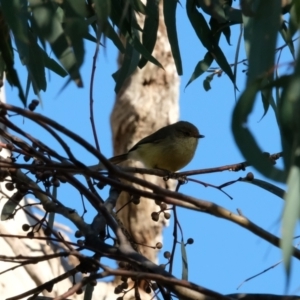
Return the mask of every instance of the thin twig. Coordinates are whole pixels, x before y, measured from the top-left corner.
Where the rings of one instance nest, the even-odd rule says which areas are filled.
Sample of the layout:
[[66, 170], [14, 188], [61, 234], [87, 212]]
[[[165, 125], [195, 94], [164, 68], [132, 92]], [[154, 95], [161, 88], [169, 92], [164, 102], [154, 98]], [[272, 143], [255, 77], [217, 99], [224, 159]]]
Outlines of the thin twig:
[[90, 87], [90, 118], [92, 129], [93, 134], [95, 142], [96, 149], [100, 152], [100, 147], [97, 134], [96, 129], [94, 118], [94, 111], [93, 107], [94, 101], [93, 97], [94, 79], [96, 67], [96, 64], [99, 51], [99, 45], [100, 41], [98, 39], [97, 41], [95, 51], [93, 58], [92, 70], [91, 74]]
[[232, 200], [233, 198], [227, 193], [223, 190], [221, 186], [215, 186], [215, 185], [203, 182], [202, 181], [191, 178], [187, 178], [188, 182], [189, 181], [195, 182], [201, 184], [206, 187], [208, 186], [211, 187], [215, 188], [222, 192], [228, 197]]

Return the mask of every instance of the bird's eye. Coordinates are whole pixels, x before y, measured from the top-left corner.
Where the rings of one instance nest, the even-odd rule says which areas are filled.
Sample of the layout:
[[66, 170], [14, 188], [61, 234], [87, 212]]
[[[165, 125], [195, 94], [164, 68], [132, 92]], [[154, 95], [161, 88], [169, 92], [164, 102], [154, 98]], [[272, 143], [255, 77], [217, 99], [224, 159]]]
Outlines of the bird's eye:
[[190, 136], [190, 132], [186, 131], [182, 131], [185, 136]]

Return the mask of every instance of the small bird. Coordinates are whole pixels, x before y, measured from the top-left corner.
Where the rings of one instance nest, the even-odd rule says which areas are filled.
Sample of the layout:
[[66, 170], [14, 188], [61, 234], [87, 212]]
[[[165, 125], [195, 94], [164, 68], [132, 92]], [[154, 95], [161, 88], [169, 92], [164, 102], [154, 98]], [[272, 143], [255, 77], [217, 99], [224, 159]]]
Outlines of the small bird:
[[172, 172], [178, 171], [187, 165], [192, 159], [195, 153], [198, 143], [198, 139], [205, 137], [200, 134], [197, 128], [192, 124], [186, 121], [179, 121], [179, 122], [163, 127], [150, 135], [142, 139], [130, 149], [127, 153], [112, 157], [108, 160], [114, 164], [118, 164], [129, 159], [130, 159], [142, 162], [146, 168], [153, 168], [166, 170]]

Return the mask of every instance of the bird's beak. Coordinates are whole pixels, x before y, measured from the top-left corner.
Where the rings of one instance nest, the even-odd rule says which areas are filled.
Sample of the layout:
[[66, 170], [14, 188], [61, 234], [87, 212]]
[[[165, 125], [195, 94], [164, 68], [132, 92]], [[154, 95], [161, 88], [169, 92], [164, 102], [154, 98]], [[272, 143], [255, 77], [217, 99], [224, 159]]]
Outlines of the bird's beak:
[[196, 137], [199, 138], [204, 138], [205, 136], [200, 134]]

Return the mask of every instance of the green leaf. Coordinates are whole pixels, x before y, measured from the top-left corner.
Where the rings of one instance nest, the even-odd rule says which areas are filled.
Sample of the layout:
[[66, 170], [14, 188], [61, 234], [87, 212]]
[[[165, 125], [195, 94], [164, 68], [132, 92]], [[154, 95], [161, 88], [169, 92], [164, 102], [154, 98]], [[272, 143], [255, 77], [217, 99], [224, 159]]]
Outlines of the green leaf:
[[24, 106], [26, 107], [26, 98], [23, 91], [18, 75], [16, 71], [13, 67], [9, 66], [6, 65], [7, 69], [6, 73], [7, 79], [10, 85], [15, 86], [17, 87], [19, 92], [18, 95]]
[[[5, 63], [5, 67], [6, 77], [10, 85], [17, 87], [19, 91], [19, 98], [26, 107], [26, 98], [23, 91], [18, 75], [14, 67], [14, 59], [10, 36], [9, 35], [9, 31], [7, 26], [3, 25], [0, 29], [1, 36], [5, 38], [0, 38], [0, 49], [2, 58]], [[24, 9], [26, 10], [27, 5], [26, 1], [22, 0], [14, 1], [1, 1], [1, 17], [4, 16], [10, 28], [13, 32], [14, 36], [23, 41], [26, 42], [27, 40], [26, 32], [24, 32], [24, 26], [21, 25], [24, 21]]]
[[283, 39], [288, 46], [289, 49], [292, 55], [293, 59], [295, 59], [295, 52], [294, 45], [293, 41], [288, 32], [288, 29], [285, 23], [285, 21], [282, 21], [280, 30], [279, 31]]
[[[135, 11], [143, 14], [146, 14], [147, 9], [145, 5], [140, 1], [142, 0], [129, 0], [132, 6]], [[156, 0], [152, 0], [154, 1], [147, 1], [147, 5], [148, 7], [148, 2], [156, 2]]]
[[24, 20], [26, 20], [27, 6], [27, 1], [23, 0], [15, 0], [13, 1], [1, 1], [1, 9], [5, 18], [5, 19], [9, 25], [10, 28], [13, 32], [15, 37], [16, 37], [24, 42], [28, 42], [26, 26], [24, 29]]
[[97, 38], [96, 38], [88, 32], [86, 32], [83, 36], [83, 38], [94, 43], [97, 43]]
[[206, 72], [212, 63], [214, 59], [210, 52], [207, 52], [204, 57], [203, 60], [199, 61], [195, 68], [193, 73], [185, 87], [185, 88], [192, 82], [200, 76], [205, 72]]
[[252, 184], [257, 186], [281, 198], [284, 199], [284, 195], [285, 191], [282, 189], [268, 182], [262, 180], [256, 179], [255, 178], [251, 180], [247, 180], [247, 178], [243, 178], [242, 177], [241, 182], [244, 182]]
[[134, 72], [137, 67], [139, 61], [140, 55], [132, 46], [127, 40], [126, 48], [121, 68], [115, 73], [113, 75], [114, 80], [116, 81], [115, 92], [118, 93], [123, 85], [126, 79]]
[[59, 75], [59, 76], [64, 77], [68, 75], [68, 74], [65, 70], [65, 69], [60, 66], [54, 59], [50, 58], [46, 52], [41, 49], [45, 66], [45, 67]]
[[85, 0], [67, 0], [67, 3], [71, 6], [74, 11], [78, 16], [87, 17], [88, 13], [87, 10], [87, 6]]
[[120, 1], [118, 0], [111, 0], [111, 9], [110, 18], [112, 21], [113, 25], [116, 25], [119, 29], [122, 35], [125, 36], [128, 34], [131, 34], [131, 26], [128, 20], [125, 16], [126, 16], [128, 12], [129, 6], [125, 6], [125, 7], [122, 6]]
[[195, 0], [187, 0], [186, 5], [187, 14], [193, 28], [199, 39], [205, 48], [209, 51], [216, 61], [220, 67], [229, 77], [235, 86], [235, 82], [232, 70], [226, 58], [218, 44], [219, 37], [214, 38], [211, 31], [208, 26], [206, 21], [202, 14], [198, 11], [195, 5]]
[[3, 221], [11, 219], [14, 211], [19, 204], [22, 199], [23, 198], [19, 199], [21, 198], [16, 195], [18, 195], [17, 192], [10, 197], [4, 205], [1, 214], [1, 221]]
[[267, 113], [270, 105], [270, 101], [269, 98], [272, 97], [272, 90], [268, 89], [270, 90], [265, 89], [261, 91], [261, 97], [263, 105], [264, 111], [263, 115], [261, 119], [265, 118], [264, 117]]
[[[48, 226], [52, 229], [53, 229], [55, 217], [55, 212], [50, 212], [48, 216]], [[53, 186], [52, 195], [53, 199], [57, 199], [57, 187]]]
[[295, 147], [299, 147], [300, 135], [300, 124], [299, 120], [300, 110], [300, 87], [299, 83], [300, 79], [300, 52], [298, 52], [294, 74], [288, 77], [284, 77], [283, 84], [287, 78], [291, 78], [284, 86], [281, 96], [278, 103], [278, 118], [280, 126], [281, 134], [281, 138], [283, 150], [283, 157], [286, 170], [289, 170], [294, 161], [295, 154], [297, 158]]
[[2, 83], [3, 85], [4, 77], [5, 67], [5, 63], [3, 59], [2, 52], [1, 54], [1, 49], [0, 52], [0, 83]]
[[56, 10], [53, 4], [48, 2], [46, 3], [39, 0], [31, 0], [29, 1], [32, 6], [32, 11], [34, 20], [39, 30], [39, 35], [50, 43], [52, 49], [54, 53], [64, 67], [68, 72], [73, 81], [74, 80], [78, 87], [82, 87], [82, 82], [80, 74], [79, 69], [73, 49], [69, 46], [68, 41], [61, 24], [59, 20], [61, 13], [63, 13], [59, 6]]
[[176, 0], [164, 0], [163, 3], [163, 11], [166, 29], [167, 31], [168, 38], [171, 48], [172, 53], [176, 67], [178, 75], [182, 75], [183, 74], [182, 63], [179, 46], [177, 33], [176, 24], [176, 10], [178, 1]]
[[84, 294], [84, 296], [83, 300], [91, 300], [93, 298], [94, 286], [89, 283], [86, 286]]
[[27, 76], [27, 80], [25, 93], [26, 101], [27, 101], [30, 89], [32, 82], [30, 78], [29, 73]]
[[236, 84], [235, 86], [235, 81], [231, 66], [229, 64], [223, 52], [219, 46], [215, 44], [214, 48], [214, 52], [212, 52], [212, 54], [220, 67], [228, 76], [234, 85], [234, 86], [237, 90]]
[[[299, 156], [300, 142], [300, 124], [299, 120], [300, 106], [300, 88], [299, 84], [300, 76], [300, 53], [298, 52], [294, 73], [291, 76], [289, 81], [285, 87], [283, 88], [282, 95], [278, 102], [279, 119], [282, 141], [284, 164], [285, 162], [285, 167], [289, 172], [287, 183], [287, 194], [285, 195], [286, 203], [284, 211], [282, 224], [283, 228], [282, 241], [283, 258], [288, 278], [290, 274], [290, 262], [293, 249], [292, 246], [293, 234], [295, 230], [296, 223], [299, 218], [300, 212], [300, 161]], [[300, 4], [298, 7], [298, 14], [300, 11]]]
[[129, 11], [128, 12], [128, 19], [130, 20], [131, 30], [131, 34], [133, 34], [133, 30], [137, 30], [138, 32], [142, 32], [143, 30], [138, 21], [137, 22], [137, 18], [136, 14], [132, 8], [130, 7]]
[[[150, 16], [146, 16], [145, 19], [143, 31], [142, 36], [143, 46], [146, 48], [151, 55], [153, 51], [156, 43], [158, 27], [159, 23], [159, 1], [157, 0], [150, 0], [152, 1], [147, 1], [147, 9], [151, 11], [152, 13]], [[147, 63], [149, 61], [142, 56], [138, 65], [140, 67], [138, 68], [143, 68]]]
[[152, 56], [149, 52], [141, 43], [136, 35], [135, 35], [132, 37], [127, 36], [127, 39], [128, 41], [135, 49], [137, 51], [147, 60], [151, 62], [157, 66], [163, 69], [164, 69], [162, 65]]
[[237, 98], [236, 93], [238, 89], [236, 86], [236, 79], [238, 64], [238, 60], [239, 56], [240, 48], [243, 32], [243, 27], [241, 24], [240, 28], [240, 32], [236, 48], [234, 63], [234, 69], [233, 74], [234, 80], [234, 84], [236, 88], [234, 88], [234, 92], [235, 100], [236, 102]]
[[292, 75], [284, 75], [280, 77], [279, 77], [272, 81], [267, 83], [265, 87], [266, 88], [271, 88], [275, 87], [280, 88], [287, 88], [287, 87], [291, 81], [292, 77]]
[[292, 40], [292, 38], [297, 31], [300, 26], [300, 18], [299, 20], [300, 12], [300, 5], [299, 1], [295, 0], [293, 0], [292, 3], [292, 5], [290, 11], [290, 16], [288, 30], [288, 39], [291, 40]]
[[279, 182], [285, 182], [286, 176], [285, 172], [275, 167], [271, 164], [270, 160], [263, 155], [263, 151], [261, 150], [252, 134], [247, 125], [248, 116], [252, 112], [256, 95], [259, 90], [261, 86], [261, 81], [255, 81], [247, 87], [240, 97], [234, 109], [232, 119], [232, 129], [235, 140], [239, 148], [246, 160], [256, 168], [260, 172], [265, 176]]
[[212, 35], [208, 25], [205, 19], [201, 13], [196, 9], [194, 0], [187, 0], [186, 3], [186, 8], [187, 14], [193, 28], [199, 39], [205, 48], [209, 50], [212, 48]]
[[188, 280], [188, 263], [186, 250], [185, 245], [183, 241], [181, 241], [181, 249], [182, 265], [182, 279], [184, 280]]
[[50, 212], [48, 216], [48, 226], [52, 229], [53, 229], [55, 217], [55, 212]]
[[208, 76], [207, 76], [205, 80], [203, 82], [203, 86], [205, 90], [205, 91], [209, 91], [211, 88], [210, 82], [213, 80], [214, 75], [212, 74]]
[[283, 260], [288, 277], [290, 273], [291, 256], [293, 251], [293, 247], [292, 243], [295, 230], [296, 223], [299, 218], [300, 206], [300, 170], [298, 166], [292, 166], [288, 177], [287, 184], [288, 185], [287, 194], [285, 195], [286, 203], [284, 210], [282, 224], [282, 233], [281, 246], [283, 253]]
[[37, 96], [41, 90], [46, 91], [47, 85], [47, 83], [45, 73], [43, 55], [41, 51], [41, 49], [37, 43], [37, 38], [35, 37], [30, 33], [28, 35], [29, 40], [28, 51], [26, 57], [25, 55], [27, 69], [32, 81], [34, 92]]
[[208, 1], [206, 0], [199, 0], [197, 1], [196, 2], [198, 7], [202, 7], [200, 8], [207, 14], [213, 17], [219, 23], [224, 23], [228, 21], [228, 17], [225, 11], [225, 8], [229, 6], [230, 9], [231, 3], [233, 1], [213, 0]]
[[270, 95], [270, 99], [269, 101], [272, 108], [275, 114], [276, 120], [278, 124], [278, 116], [277, 105], [275, 100], [272, 94]]
[[35, 94], [38, 95], [41, 90], [45, 91], [47, 86], [46, 77], [45, 77], [43, 57], [41, 53], [40, 48], [37, 43], [37, 38], [34, 34], [30, 27], [29, 29], [28, 20], [24, 11], [19, 17], [19, 21], [22, 25], [24, 35], [26, 36], [26, 40], [23, 38], [19, 38], [19, 34], [15, 36], [15, 41], [22, 64], [26, 66]]
[[93, 1], [95, 5], [95, 10], [98, 17], [98, 22], [101, 28], [100, 29], [101, 33], [105, 28], [108, 20], [108, 18], [111, 12], [111, 1], [109, 0], [93, 0]]
[[83, 39], [86, 34], [88, 34], [88, 28], [86, 23], [82, 18], [78, 18], [75, 17], [71, 18], [67, 18], [65, 21], [65, 26], [64, 30], [66, 35], [70, 38], [72, 47], [75, 55], [78, 68], [82, 65], [84, 58], [85, 51], [84, 50], [84, 44]]
[[231, 30], [229, 24], [226, 26], [225, 24], [225, 26], [222, 30], [222, 32], [225, 37], [228, 44], [229, 45], [231, 45], [230, 39], [231, 35]]
[[281, 0], [265, 0], [259, 2], [254, 13], [254, 17], [244, 17], [244, 35], [246, 51], [248, 56], [249, 64], [247, 82], [247, 86], [257, 79], [262, 77], [266, 77], [270, 80], [272, 80], [274, 71], [274, 63], [276, 42], [278, 30], [280, 26], [281, 6]]
[[124, 53], [125, 51], [125, 49], [122, 42], [121, 41], [118, 34], [115, 31], [110, 23], [108, 22], [104, 32], [105, 36], [111, 40], [121, 53]]

